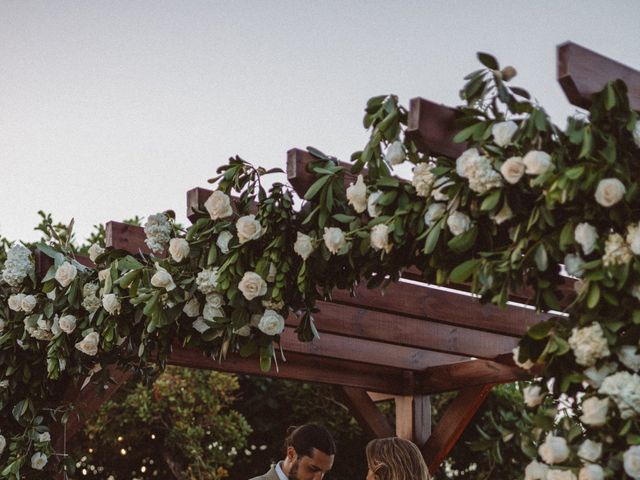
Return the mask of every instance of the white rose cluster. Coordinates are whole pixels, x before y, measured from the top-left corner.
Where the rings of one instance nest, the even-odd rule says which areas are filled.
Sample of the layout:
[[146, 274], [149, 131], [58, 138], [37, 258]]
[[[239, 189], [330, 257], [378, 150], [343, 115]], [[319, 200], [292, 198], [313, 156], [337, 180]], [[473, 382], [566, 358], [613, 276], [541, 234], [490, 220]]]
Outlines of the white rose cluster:
[[167, 246], [170, 240], [171, 226], [167, 217], [164, 213], [158, 213], [149, 216], [144, 226], [144, 230], [146, 237], [145, 243], [153, 252], [158, 253], [162, 252]]
[[26, 317], [23, 322], [24, 324], [25, 330], [29, 335], [37, 340], [47, 341], [52, 339], [54, 335], [51, 328], [52, 327], [52, 323], [41, 316], [37, 317], [33, 315], [32, 316]]
[[568, 340], [569, 345], [572, 349], [578, 364], [587, 367], [594, 366], [598, 359], [603, 358], [610, 355], [608, 344], [600, 324], [596, 322], [587, 327], [579, 328], [573, 328], [572, 333]]
[[355, 184], [351, 183], [349, 187], [346, 190], [346, 197], [349, 203], [354, 209], [358, 213], [363, 213], [367, 208], [367, 188], [362, 175], [358, 175], [357, 179]]
[[614, 233], [608, 236], [605, 242], [605, 252], [602, 258], [605, 267], [628, 264], [632, 260], [633, 256], [632, 252], [628, 245], [620, 234]]
[[83, 286], [83, 297], [82, 306], [91, 314], [97, 311], [101, 307], [102, 303], [97, 295], [99, 288], [97, 284], [88, 283]]
[[502, 186], [502, 176], [496, 171], [492, 167], [491, 161], [488, 157], [480, 155], [477, 149], [472, 148], [465, 151], [456, 161], [456, 171], [459, 176], [469, 180], [469, 188], [474, 191], [481, 194], [485, 193], [491, 189]]
[[108, 313], [112, 315], [116, 315], [120, 313], [121, 309], [121, 303], [119, 299], [116, 294], [111, 293], [103, 296], [102, 301], [102, 306]]
[[199, 291], [205, 295], [211, 293], [215, 292], [217, 286], [218, 272], [218, 268], [213, 268], [209, 269], [205, 269], [198, 273], [196, 280], [196, 284]]
[[613, 399], [618, 407], [622, 419], [628, 419], [640, 414], [640, 376], [626, 372], [618, 372], [606, 378], [599, 389], [599, 393], [607, 395]]
[[30, 252], [27, 248], [20, 244], [16, 243], [7, 252], [7, 256], [2, 273], [2, 277], [5, 282], [11, 286], [16, 287], [20, 286], [29, 273], [32, 268], [32, 264], [30, 258]]
[[418, 163], [413, 169], [413, 173], [412, 184], [416, 190], [416, 194], [421, 197], [428, 197], [430, 194], [435, 182], [436, 178], [432, 171], [432, 167], [427, 163]]
[[26, 295], [22, 293], [18, 293], [10, 296], [8, 300], [8, 305], [11, 310], [18, 312], [23, 312], [28, 313], [32, 312], [37, 304], [37, 300], [35, 296], [31, 295]]

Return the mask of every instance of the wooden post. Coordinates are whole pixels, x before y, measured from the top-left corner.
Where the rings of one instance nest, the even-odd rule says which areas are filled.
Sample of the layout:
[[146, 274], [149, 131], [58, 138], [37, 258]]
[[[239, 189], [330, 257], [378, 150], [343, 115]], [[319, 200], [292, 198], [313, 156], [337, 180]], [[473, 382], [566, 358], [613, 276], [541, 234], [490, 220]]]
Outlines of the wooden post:
[[421, 446], [425, 443], [431, 434], [431, 408], [430, 397], [427, 395], [408, 395], [404, 396], [395, 396], [396, 418], [396, 436], [413, 441], [416, 445]]

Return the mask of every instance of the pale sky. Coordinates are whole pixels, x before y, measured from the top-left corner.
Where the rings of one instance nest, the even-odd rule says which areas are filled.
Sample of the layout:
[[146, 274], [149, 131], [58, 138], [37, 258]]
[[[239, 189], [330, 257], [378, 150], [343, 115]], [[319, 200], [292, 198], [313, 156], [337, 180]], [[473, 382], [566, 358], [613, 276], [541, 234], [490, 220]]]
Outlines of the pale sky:
[[512, 83], [526, 88], [544, 105], [558, 124], [573, 111], [556, 81], [555, 45], [571, 40], [640, 70], [640, 1], [491, 1], [236, 1], [0, 1], [0, 234], [14, 240], [34, 240], [39, 208], [54, 214], [54, 219], [66, 222], [75, 216], [77, 233], [84, 238], [93, 224], [172, 209], [185, 221], [185, 191], [196, 186], [208, 187], [206, 180], [235, 153], [257, 165], [284, 167], [287, 149], [311, 145], [344, 159], [363, 146], [367, 136], [361, 123], [364, 104], [373, 95], [395, 93], [406, 106], [412, 97], [421, 96], [440, 103], [456, 106], [463, 76], [477, 68], [476, 50], [494, 53], [503, 65], [514, 65], [520, 73]]

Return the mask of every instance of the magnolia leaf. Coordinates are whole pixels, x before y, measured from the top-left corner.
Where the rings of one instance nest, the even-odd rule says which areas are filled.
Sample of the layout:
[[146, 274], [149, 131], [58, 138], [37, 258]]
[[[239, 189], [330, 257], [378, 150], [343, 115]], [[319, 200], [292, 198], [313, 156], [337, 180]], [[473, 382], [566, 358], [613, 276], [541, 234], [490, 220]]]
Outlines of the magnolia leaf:
[[474, 271], [481, 261], [480, 259], [472, 259], [466, 261], [454, 268], [451, 272], [450, 276], [450, 280], [455, 283], [461, 283], [465, 282]]
[[448, 247], [452, 250], [457, 253], [462, 253], [470, 249], [475, 243], [478, 234], [478, 230], [477, 226], [473, 226], [472, 228], [448, 241]]

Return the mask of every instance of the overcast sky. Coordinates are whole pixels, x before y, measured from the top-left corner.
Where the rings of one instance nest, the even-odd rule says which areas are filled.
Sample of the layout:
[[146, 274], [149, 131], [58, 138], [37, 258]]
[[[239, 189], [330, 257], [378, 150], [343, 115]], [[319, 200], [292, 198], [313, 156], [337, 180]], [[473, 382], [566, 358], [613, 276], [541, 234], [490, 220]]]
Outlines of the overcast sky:
[[311, 145], [345, 160], [367, 140], [361, 122], [363, 108], [369, 96], [396, 92], [405, 106], [415, 95], [456, 106], [463, 75], [477, 68], [476, 50], [494, 53], [504, 65], [513, 64], [520, 73], [513, 83], [527, 88], [544, 105], [558, 124], [573, 111], [555, 80], [555, 45], [570, 40], [640, 69], [640, 1], [490, 1], [257, 1], [50, 1], [0, 0], [0, 234], [11, 239], [34, 240], [38, 209], [53, 213], [55, 219], [66, 222], [75, 216], [78, 235], [85, 237], [93, 224], [174, 209], [184, 222], [185, 191], [196, 186], [208, 187], [206, 180], [235, 153], [258, 165], [284, 167], [287, 149]]

